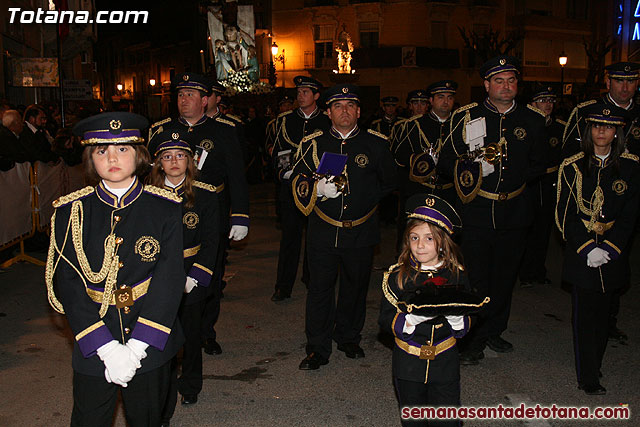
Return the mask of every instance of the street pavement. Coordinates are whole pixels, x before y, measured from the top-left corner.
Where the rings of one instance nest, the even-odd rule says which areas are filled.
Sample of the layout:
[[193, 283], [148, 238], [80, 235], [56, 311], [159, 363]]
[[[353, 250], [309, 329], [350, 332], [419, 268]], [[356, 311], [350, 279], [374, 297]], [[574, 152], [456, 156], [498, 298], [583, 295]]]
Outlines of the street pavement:
[[[395, 226], [382, 228], [383, 241], [376, 253], [367, 302], [367, 317], [361, 345], [366, 353], [365, 359], [349, 359], [335, 348], [329, 364], [316, 371], [299, 371], [298, 365], [305, 355], [304, 315], [305, 287], [299, 280], [295, 285], [292, 298], [280, 303], [270, 302], [275, 280], [280, 231], [276, 230], [274, 192], [271, 184], [251, 186], [251, 230], [246, 242], [233, 243], [226, 272], [227, 284], [217, 331], [223, 354], [215, 356], [204, 355], [204, 387], [197, 404], [189, 407], [178, 406], [171, 426], [400, 426], [397, 404], [392, 386], [390, 340], [379, 332], [377, 321], [381, 292], [380, 286], [383, 271], [394, 262]], [[516, 406], [523, 402], [529, 404], [588, 407], [629, 405], [632, 415], [631, 421], [546, 421], [466, 420], [464, 426], [564, 426], [639, 425], [632, 413], [640, 405], [640, 317], [639, 313], [640, 241], [635, 241], [632, 258], [635, 262], [631, 288], [622, 299], [619, 324], [629, 335], [629, 345], [609, 343], [604, 359], [602, 384], [609, 390], [605, 396], [587, 396], [577, 389], [573, 361], [570, 295], [560, 287], [561, 251], [558, 239], [552, 239], [547, 264], [553, 284], [522, 288], [516, 285], [509, 328], [503, 336], [515, 345], [514, 353], [499, 354], [487, 349], [481, 365], [461, 368], [462, 405], [471, 406]], [[64, 317], [53, 311], [47, 302], [43, 267], [20, 262], [0, 274], [0, 426], [68, 426], [72, 407], [71, 366], [72, 335]], [[119, 404], [114, 426], [125, 426], [123, 411]], [[47, 253], [42, 251], [29, 253], [43, 260]]]

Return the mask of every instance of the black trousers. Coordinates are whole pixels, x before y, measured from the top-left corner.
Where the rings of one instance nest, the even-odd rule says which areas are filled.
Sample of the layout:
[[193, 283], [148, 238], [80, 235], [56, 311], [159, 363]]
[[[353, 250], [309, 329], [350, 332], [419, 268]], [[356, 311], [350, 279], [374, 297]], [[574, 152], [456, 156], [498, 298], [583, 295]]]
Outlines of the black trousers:
[[[282, 233], [279, 250], [276, 285], [275, 283], [275, 289], [280, 291], [286, 295], [291, 295], [292, 290], [297, 274], [299, 261], [303, 238], [303, 232], [307, 222], [307, 217], [301, 213], [295, 204], [292, 197], [287, 198], [279, 201], [281, 217], [281, 225]], [[305, 251], [303, 263], [303, 275], [302, 280], [307, 283], [309, 275], [305, 244]]]
[[183, 330], [185, 338], [185, 342], [183, 346], [182, 366], [180, 379], [177, 376], [177, 356], [173, 358], [172, 365], [171, 382], [162, 416], [162, 420], [170, 420], [174, 413], [177, 402], [178, 391], [183, 395], [188, 395], [199, 394], [202, 389], [203, 382], [202, 349], [201, 341], [202, 333], [202, 316], [206, 304], [206, 300], [202, 300], [192, 304], [184, 305], [184, 299], [179, 311], [179, 317]]
[[214, 274], [210, 284], [213, 292], [208, 296], [202, 317], [202, 337], [206, 339], [209, 338], [216, 340], [216, 335], [215, 326], [220, 314], [220, 304], [222, 297], [222, 291], [224, 286], [223, 281], [227, 252], [229, 243], [228, 232], [220, 234], [220, 242], [216, 256], [216, 260]]
[[[394, 379], [400, 410], [405, 407], [422, 407], [426, 406], [435, 407], [456, 407], [460, 405], [460, 384], [458, 380], [444, 383], [424, 383], [405, 380], [394, 378]], [[408, 419], [401, 421], [403, 426], [409, 426], [413, 427], [424, 426], [460, 426], [459, 420], [412, 420]]]
[[112, 383], [108, 383], [103, 376], [91, 376], [73, 372], [73, 389], [74, 403], [71, 421], [71, 427], [111, 427], [116, 404], [118, 390], [121, 391], [127, 423], [132, 427], [138, 427], [159, 426], [161, 422], [161, 415], [166, 398], [170, 382], [170, 369], [171, 361], [158, 368], [141, 374], [136, 374], [126, 387], [121, 387]]
[[462, 250], [471, 285], [481, 296], [489, 296], [491, 300], [487, 307], [479, 313], [478, 323], [471, 329], [469, 334], [462, 340], [463, 350], [471, 350], [476, 351], [484, 349], [487, 338], [501, 335], [506, 330], [510, 313], [513, 287], [516, 281], [522, 255], [524, 250], [523, 241], [526, 234], [526, 229], [493, 230], [488, 228], [466, 227], [462, 237]]
[[573, 285], [572, 292], [572, 319], [575, 363], [578, 385], [591, 386], [599, 383], [598, 377], [607, 343], [608, 337], [608, 320], [611, 301], [613, 296], [611, 292], [594, 291], [583, 289]]
[[[366, 300], [373, 259], [373, 246], [360, 248], [336, 248], [308, 242], [308, 254], [310, 270], [310, 281], [307, 294], [305, 325], [307, 339], [306, 354], [314, 352], [328, 358], [332, 351], [332, 337], [338, 344], [353, 343], [358, 344], [361, 339], [361, 332], [364, 325], [366, 310]], [[335, 284], [339, 274], [340, 280], [337, 305], [335, 297]]]
[[526, 190], [529, 192], [528, 196], [532, 198], [535, 202], [534, 222], [529, 230], [526, 238], [525, 251], [520, 270], [519, 275], [521, 281], [539, 283], [543, 283], [546, 278], [546, 269], [545, 264], [550, 237], [554, 224], [554, 211], [556, 199], [556, 187], [554, 182], [552, 182], [557, 174], [549, 174], [549, 176], [545, 176], [533, 186], [528, 186]]

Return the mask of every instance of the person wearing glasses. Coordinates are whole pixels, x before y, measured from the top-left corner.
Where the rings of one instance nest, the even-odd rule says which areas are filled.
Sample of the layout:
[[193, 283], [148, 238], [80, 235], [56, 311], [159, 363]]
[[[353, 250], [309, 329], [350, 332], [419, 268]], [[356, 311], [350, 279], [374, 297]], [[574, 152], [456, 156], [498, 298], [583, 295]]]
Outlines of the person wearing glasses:
[[163, 413], [163, 423], [168, 424], [174, 411], [177, 400], [177, 391], [182, 395], [181, 401], [183, 405], [195, 404], [202, 387], [202, 360], [201, 337], [202, 318], [207, 298], [212, 292], [211, 284], [215, 266], [215, 257], [219, 243], [219, 214], [218, 197], [214, 186], [196, 180], [197, 170], [193, 158], [191, 146], [186, 140], [190, 133], [171, 130], [156, 133], [149, 143], [149, 148], [154, 157], [153, 167], [150, 176], [151, 184], [169, 191], [182, 199], [182, 216], [184, 268], [186, 276], [183, 295], [178, 314], [186, 339], [183, 349], [181, 376], [176, 379], [177, 367], [174, 359], [171, 384], [167, 401]]

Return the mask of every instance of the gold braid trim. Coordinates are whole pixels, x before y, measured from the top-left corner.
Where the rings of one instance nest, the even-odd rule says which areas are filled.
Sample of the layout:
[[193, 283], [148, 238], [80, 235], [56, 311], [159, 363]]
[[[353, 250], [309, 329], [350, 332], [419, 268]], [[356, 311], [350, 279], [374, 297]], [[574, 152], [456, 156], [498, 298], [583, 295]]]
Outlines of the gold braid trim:
[[218, 116], [215, 120], [222, 123], [226, 124], [230, 126], [235, 127], [236, 125], [235, 123], [229, 120], [224, 119]]
[[[55, 233], [55, 227], [56, 211], [54, 211], [51, 220], [51, 228], [50, 241], [45, 270], [45, 282], [47, 289], [47, 295], [49, 303], [54, 310], [60, 314], [64, 314], [64, 309], [62, 305], [56, 297], [53, 287], [53, 277], [60, 257], [56, 260], [54, 260], [56, 250], [61, 254], [62, 250], [57, 248]], [[66, 236], [65, 238], [65, 244], [66, 242]], [[68, 235], [68, 228], [67, 233]]]
[[388, 137], [385, 135], [379, 132], [372, 129], [367, 129], [367, 132], [374, 135], [379, 137], [385, 140], [386, 141], [388, 141]]
[[56, 208], [65, 205], [78, 199], [86, 196], [90, 194], [95, 191], [95, 188], [91, 186], [88, 186], [84, 188], [73, 192], [59, 198], [52, 203], [53, 207]]
[[388, 271], [383, 274], [382, 289], [386, 299], [395, 307], [397, 308], [397, 302], [398, 298], [390, 289], [388, 284], [388, 280], [390, 275], [396, 268], [401, 265], [398, 263], [389, 267]]
[[104, 317], [111, 301], [116, 284], [119, 267], [119, 256], [116, 254], [119, 246], [115, 235], [112, 230], [105, 240], [104, 245], [104, 255], [101, 269], [97, 273], [92, 270], [83, 248], [83, 235], [82, 231], [83, 213], [83, 204], [79, 201], [75, 201], [71, 208], [71, 215], [70, 219], [71, 223], [72, 239], [74, 247], [80, 268], [84, 277], [92, 283], [100, 283], [105, 280], [104, 291], [101, 306], [99, 312], [100, 318]]
[[216, 193], [217, 191], [217, 187], [211, 184], [209, 184], [199, 181], [193, 181], [192, 184], [195, 187], [211, 192]]
[[619, 156], [626, 159], [632, 160], [636, 162], [640, 162], [640, 157], [634, 154], [628, 153], [623, 153]]
[[546, 117], [546, 115], [543, 111], [536, 107], [529, 104], [527, 104], [527, 108], [528, 108], [533, 111], [541, 115], [542, 117]]
[[151, 185], [144, 185], [144, 191], [151, 194], [173, 201], [177, 203], [182, 203], [182, 198], [171, 191]]

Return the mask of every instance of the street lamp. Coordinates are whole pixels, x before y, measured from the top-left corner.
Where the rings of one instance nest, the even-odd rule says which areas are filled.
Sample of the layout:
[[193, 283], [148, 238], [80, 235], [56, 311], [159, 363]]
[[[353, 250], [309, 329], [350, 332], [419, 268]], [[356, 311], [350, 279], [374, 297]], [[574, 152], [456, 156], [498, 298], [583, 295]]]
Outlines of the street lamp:
[[285, 78], [284, 74], [285, 68], [285, 49], [283, 49], [281, 54], [279, 56], [278, 53], [279, 48], [278, 45], [274, 42], [273, 42], [271, 47], [272, 57], [274, 62], [279, 62], [282, 64], [283, 80], [283, 89], [285, 86]]
[[121, 92], [123, 88], [123, 85], [120, 83], [119, 83], [116, 85], [118, 92]]
[[560, 99], [562, 100], [564, 92], [564, 68], [567, 64], [568, 58], [564, 52], [565, 51], [563, 51], [558, 58], [559, 63], [561, 67], [561, 86]]
[[153, 87], [156, 85], [156, 80], [154, 79], [150, 79], [149, 81], [149, 85]]

